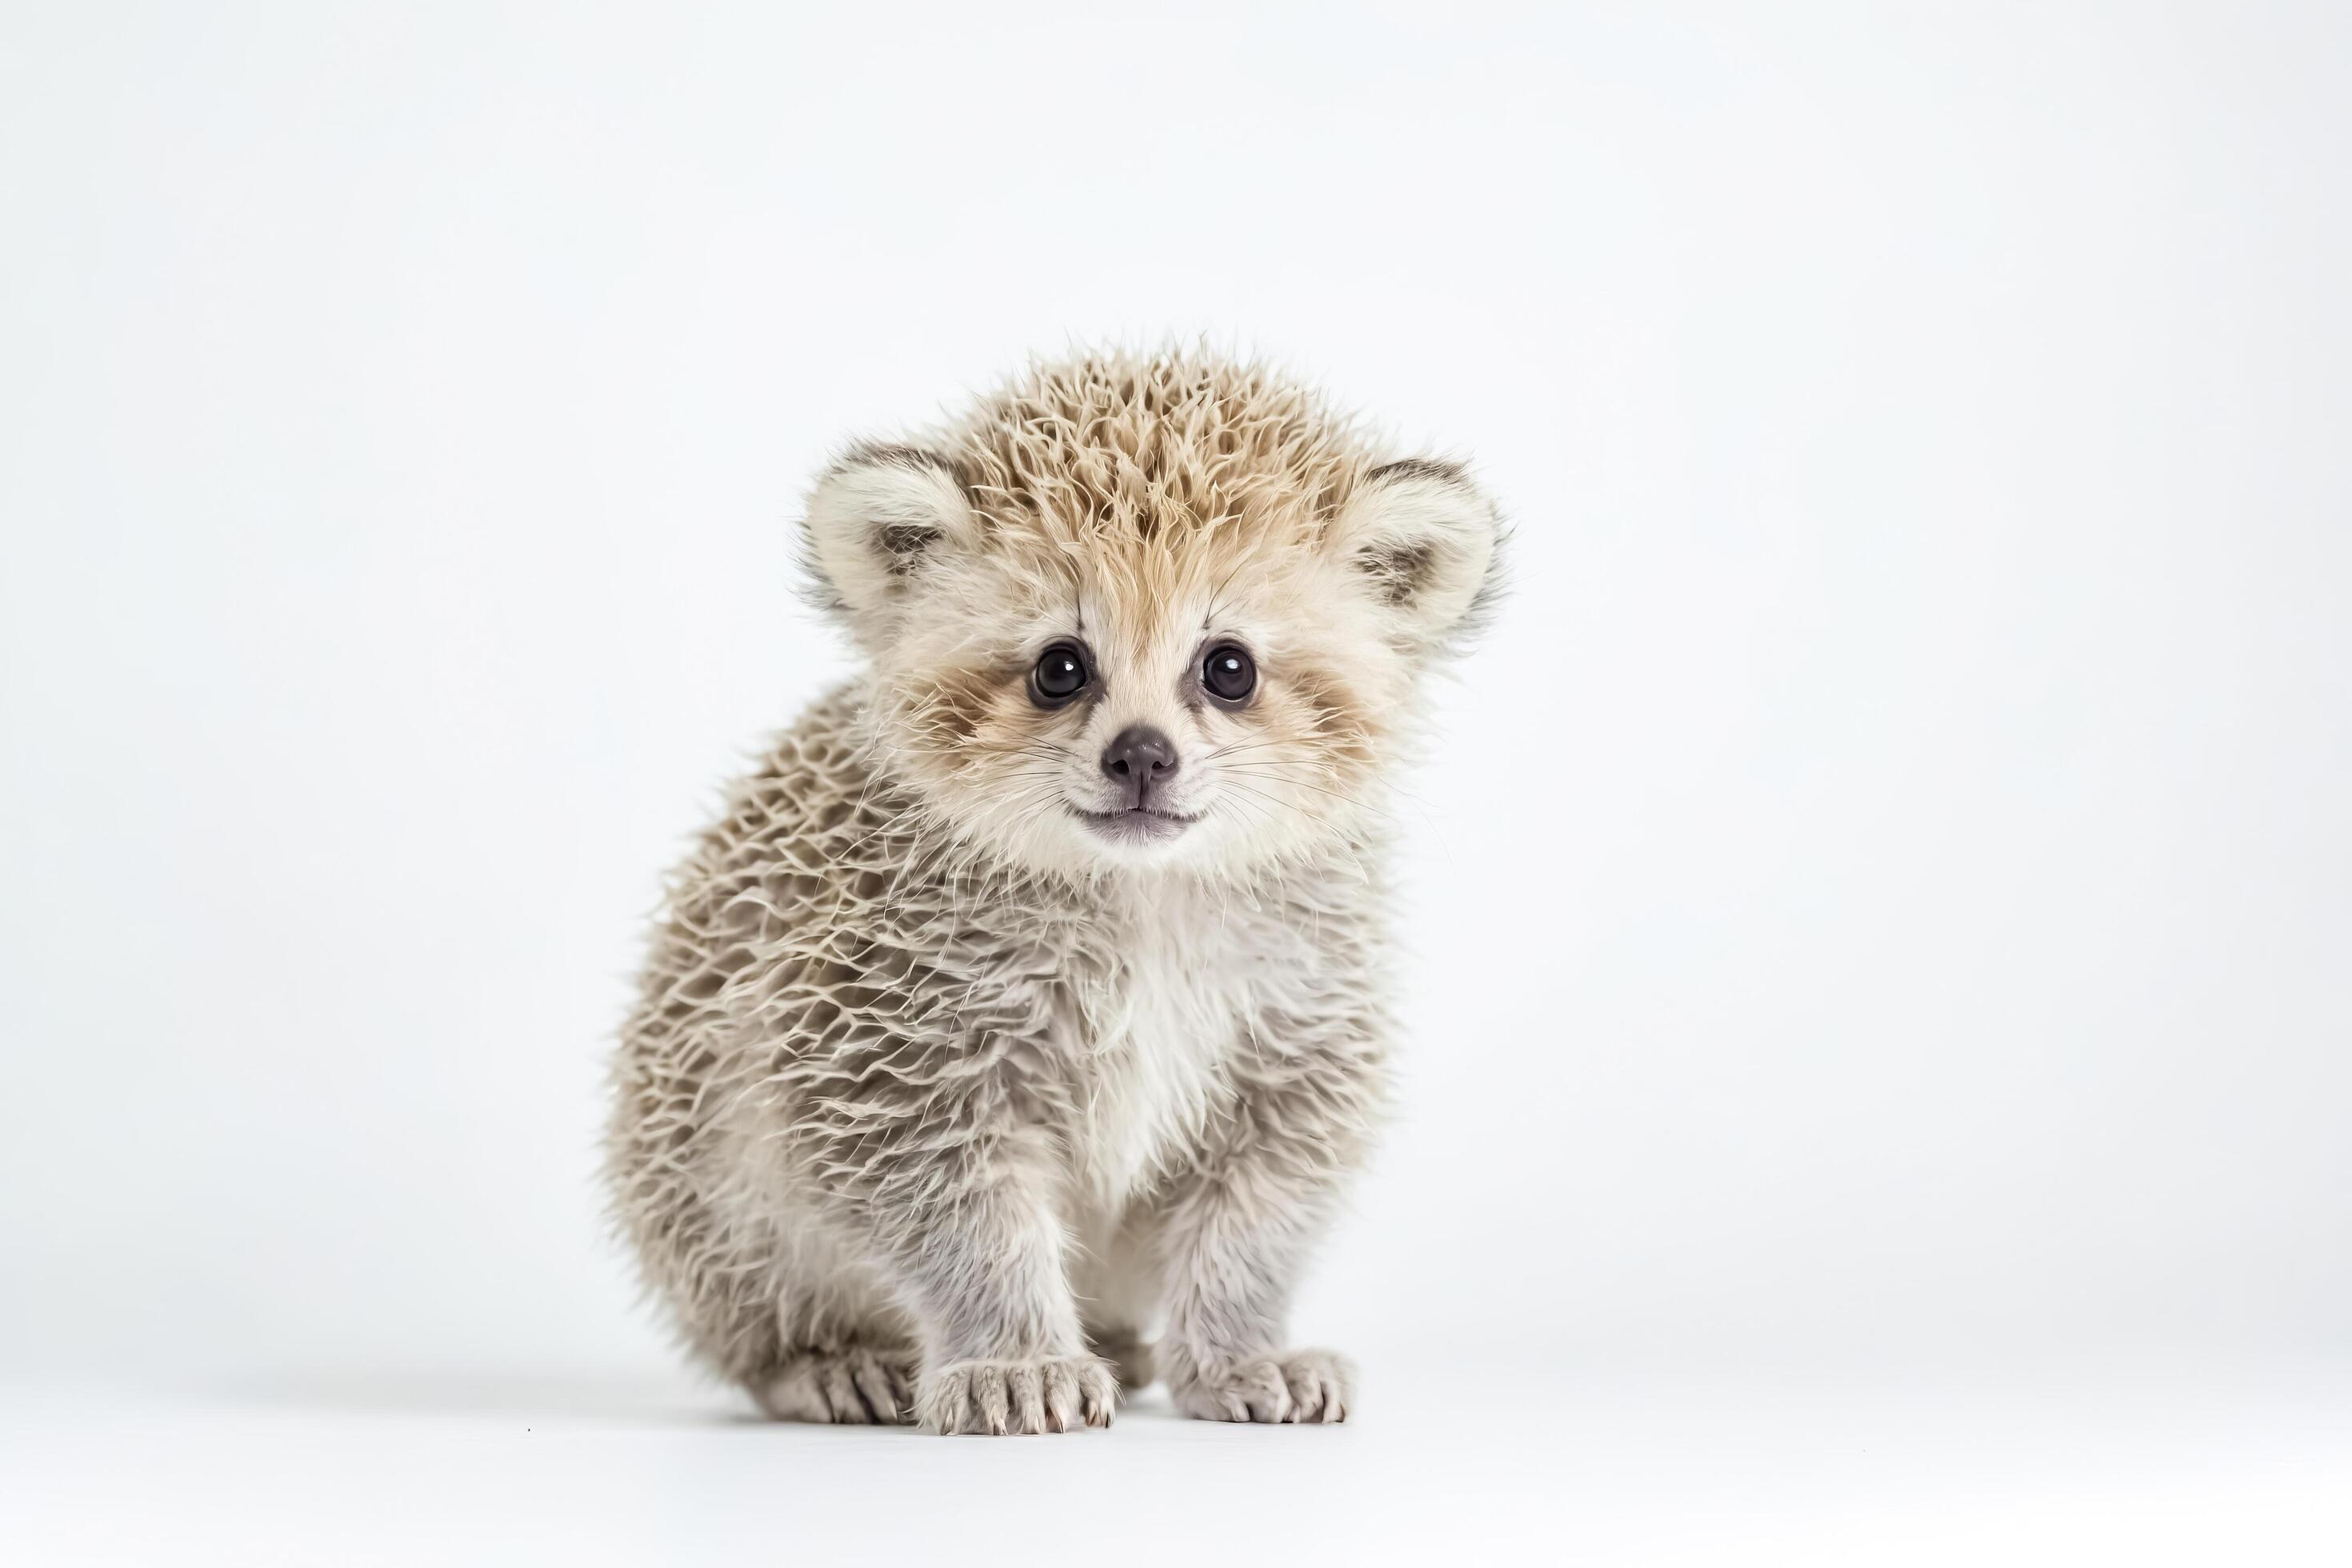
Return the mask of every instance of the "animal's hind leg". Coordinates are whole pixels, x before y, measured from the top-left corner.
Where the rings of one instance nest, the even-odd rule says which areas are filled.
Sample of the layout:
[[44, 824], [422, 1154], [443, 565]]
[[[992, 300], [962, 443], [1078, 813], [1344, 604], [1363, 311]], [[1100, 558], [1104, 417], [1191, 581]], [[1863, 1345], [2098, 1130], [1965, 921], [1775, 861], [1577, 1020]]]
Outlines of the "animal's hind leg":
[[761, 1409], [773, 1419], [850, 1425], [906, 1425], [914, 1422], [918, 1362], [910, 1347], [853, 1344], [826, 1349], [811, 1349], [792, 1352], [780, 1370], [750, 1390]]
[[915, 1421], [919, 1361], [912, 1327], [875, 1285], [835, 1248], [813, 1246], [804, 1232], [793, 1263], [793, 1278], [778, 1289], [772, 1331], [777, 1359], [745, 1384], [762, 1411], [774, 1419], [853, 1425], [902, 1425]]
[[868, 1279], [805, 1217], [730, 1214], [682, 1184], [647, 1184], [646, 1199], [632, 1212], [648, 1275], [667, 1299], [680, 1332], [698, 1358], [748, 1394], [770, 1417], [834, 1423], [902, 1423], [912, 1419], [916, 1359], [910, 1329]]

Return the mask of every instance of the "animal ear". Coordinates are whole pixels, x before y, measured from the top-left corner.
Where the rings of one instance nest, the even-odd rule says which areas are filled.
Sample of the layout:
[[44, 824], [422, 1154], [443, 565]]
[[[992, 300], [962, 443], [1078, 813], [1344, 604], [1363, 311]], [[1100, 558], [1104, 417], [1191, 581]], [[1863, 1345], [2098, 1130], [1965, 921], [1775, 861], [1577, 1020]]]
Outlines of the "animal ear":
[[809, 566], [818, 601], [861, 630], [877, 626], [907, 595], [920, 574], [944, 554], [972, 542], [978, 529], [957, 464], [948, 456], [917, 447], [864, 444], [851, 447], [823, 474], [809, 499], [804, 525]]
[[1386, 464], [1365, 472], [1333, 521], [1329, 545], [1374, 597], [1396, 618], [1405, 640], [1433, 648], [1454, 645], [1475, 631], [1500, 592], [1500, 520], [1495, 505], [1459, 465], [1433, 459], [1413, 458]]

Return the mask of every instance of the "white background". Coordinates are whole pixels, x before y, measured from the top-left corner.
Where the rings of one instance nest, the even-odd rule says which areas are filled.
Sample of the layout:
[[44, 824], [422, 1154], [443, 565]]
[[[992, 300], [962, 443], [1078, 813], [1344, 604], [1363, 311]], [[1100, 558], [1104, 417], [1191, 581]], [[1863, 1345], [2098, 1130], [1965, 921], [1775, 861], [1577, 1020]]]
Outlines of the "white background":
[[[435, 1561], [788, 1553], [845, 1531], [870, 1550], [1231, 1553], [1365, 1541], [1743, 1561], [2345, 1560], [2352, 1471], [2352, 20], [2329, 5], [961, 7], [24, 5], [0, 9], [0, 1540], [19, 1560]], [[749, 750], [845, 667], [793, 594], [791, 520], [814, 466], [841, 438], [923, 418], [1039, 351], [1174, 334], [1277, 357], [1432, 449], [1472, 456], [1517, 522], [1517, 596], [1444, 702], [1445, 743], [1403, 790], [1414, 1045], [1402, 1121], [1299, 1310], [1299, 1331], [1365, 1363], [1361, 1420], [1336, 1432], [1233, 1432], [1135, 1410], [1109, 1435], [1000, 1447], [750, 1426], [679, 1373], [602, 1232], [593, 1176], [604, 1058], [660, 878]]]

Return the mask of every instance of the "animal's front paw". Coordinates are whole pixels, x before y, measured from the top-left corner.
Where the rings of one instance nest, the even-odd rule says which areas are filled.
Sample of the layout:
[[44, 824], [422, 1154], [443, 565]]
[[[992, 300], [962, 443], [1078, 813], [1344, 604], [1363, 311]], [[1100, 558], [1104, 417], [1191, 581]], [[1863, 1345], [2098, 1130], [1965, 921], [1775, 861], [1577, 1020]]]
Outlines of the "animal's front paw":
[[1354, 1366], [1344, 1357], [1328, 1351], [1304, 1349], [1204, 1369], [1171, 1385], [1175, 1404], [1187, 1415], [1202, 1419], [1275, 1424], [1317, 1424], [1344, 1422], [1353, 1403]]
[[1094, 1355], [1012, 1360], [974, 1360], [948, 1363], [927, 1377], [920, 1408], [925, 1427], [940, 1434], [971, 1433], [995, 1435], [1066, 1432], [1082, 1426], [1108, 1426], [1118, 1393], [1111, 1366]]

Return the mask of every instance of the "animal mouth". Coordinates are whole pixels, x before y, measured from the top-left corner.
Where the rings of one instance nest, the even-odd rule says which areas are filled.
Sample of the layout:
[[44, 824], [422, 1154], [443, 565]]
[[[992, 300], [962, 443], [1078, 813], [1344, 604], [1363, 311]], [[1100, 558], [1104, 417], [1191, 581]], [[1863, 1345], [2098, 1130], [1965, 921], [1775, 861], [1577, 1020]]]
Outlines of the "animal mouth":
[[1117, 842], [1153, 842], [1172, 838], [1201, 819], [1198, 814], [1183, 815], [1147, 805], [1099, 813], [1071, 805], [1068, 809], [1096, 833]]

